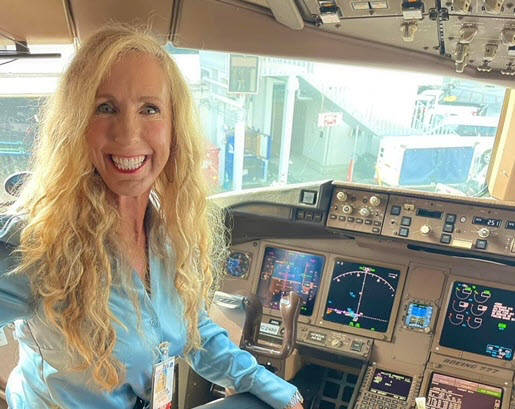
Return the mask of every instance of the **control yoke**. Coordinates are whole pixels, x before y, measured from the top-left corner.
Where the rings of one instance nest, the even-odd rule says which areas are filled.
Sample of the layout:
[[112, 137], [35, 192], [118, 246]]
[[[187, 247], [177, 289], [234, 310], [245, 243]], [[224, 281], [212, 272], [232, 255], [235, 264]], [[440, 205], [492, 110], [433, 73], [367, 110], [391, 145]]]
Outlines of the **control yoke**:
[[287, 295], [282, 297], [280, 303], [280, 310], [282, 318], [284, 331], [282, 345], [279, 349], [257, 345], [257, 340], [259, 333], [262, 315], [262, 304], [256, 295], [246, 295], [246, 318], [243, 330], [243, 348], [251, 352], [264, 357], [279, 359], [286, 359], [293, 351], [295, 347], [297, 328], [297, 321], [300, 310], [300, 297], [296, 292], [291, 292]]

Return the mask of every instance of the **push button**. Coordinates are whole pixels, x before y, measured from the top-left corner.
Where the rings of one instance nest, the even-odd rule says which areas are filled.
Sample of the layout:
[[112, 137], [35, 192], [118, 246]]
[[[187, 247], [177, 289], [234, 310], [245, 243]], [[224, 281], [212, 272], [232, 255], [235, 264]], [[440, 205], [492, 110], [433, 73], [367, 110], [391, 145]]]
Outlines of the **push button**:
[[395, 205], [391, 207], [390, 215], [396, 215], [394, 216], [400, 215], [401, 211], [401, 206]]
[[487, 247], [487, 240], [479, 239], [476, 242], [475, 247], [478, 249], [485, 250]]
[[365, 219], [365, 224], [367, 225], [371, 225], [372, 224], [372, 220], [368, 219]]
[[346, 217], [344, 216], [340, 216], [337, 218], [341, 221], [345, 221], [346, 219]]
[[409, 226], [411, 225], [411, 221], [412, 221], [411, 217], [403, 216], [405, 217], [402, 217], [401, 221], [401, 225], [405, 226]]
[[401, 227], [399, 230], [399, 236], [406, 237], [408, 237], [409, 233], [409, 229], [404, 227]]
[[443, 229], [443, 231], [448, 233], [452, 233], [454, 229], [454, 224], [446, 223], [445, 222]]
[[447, 214], [446, 217], [445, 222], [448, 223], [454, 224], [456, 220], [456, 214]]
[[440, 242], [444, 244], [450, 244], [452, 237], [452, 235], [443, 233], [441, 236]]

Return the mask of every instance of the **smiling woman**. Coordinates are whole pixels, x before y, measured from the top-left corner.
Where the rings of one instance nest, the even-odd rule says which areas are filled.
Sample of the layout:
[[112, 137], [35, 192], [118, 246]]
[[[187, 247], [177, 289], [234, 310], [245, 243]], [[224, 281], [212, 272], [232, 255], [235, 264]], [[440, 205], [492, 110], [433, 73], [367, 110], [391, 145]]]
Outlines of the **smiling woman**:
[[143, 54], [134, 52], [121, 57], [112, 67], [105, 79], [98, 88], [95, 100], [96, 108], [86, 134], [92, 162], [106, 184], [115, 195], [136, 197], [146, 202], [154, 182], [162, 171], [170, 156], [171, 132], [171, 108], [169, 88], [162, 86], [168, 81], [159, 61], [153, 57]]
[[114, 27], [95, 33], [80, 49], [64, 75], [56, 93], [48, 102], [34, 156], [33, 172], [7, 217], [0, 235], [0, 327], [16, 320], [21, 360], [8, 379], [7, 398], [10, 407], [131, 409], [136, 405], [152, 401], [152, 407], [167, 407], [175, 399], [171, 390], [159, 397], [154, 385], [170, 384], [159, 376], [174, 363], [166, 355], [184, 356], [197, 372], [212, 381], [237, 391], [250, 391], [275, 408], [301, 407], [297, 389], [260, 366], [253, 357], [230, 342], [225, 331], [212, 322], [204, 310], [213, 275], [226, 254], [220, 213], [208, 206], [202, 172], [202, 140], [190, 93], [174, 62], [154, 39], [132, 28]]

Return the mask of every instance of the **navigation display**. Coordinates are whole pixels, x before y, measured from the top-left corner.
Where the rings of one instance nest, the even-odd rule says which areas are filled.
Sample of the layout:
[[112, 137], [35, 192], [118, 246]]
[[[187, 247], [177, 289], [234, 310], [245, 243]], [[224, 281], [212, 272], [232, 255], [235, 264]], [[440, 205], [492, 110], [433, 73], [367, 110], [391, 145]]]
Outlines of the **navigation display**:
[[454, 282], [440, 339], [440, 345], [447, 347], [498, 359], [512, 361], [515, 344], [515, 292], [507, 290], [462, 282]]
[[357, 328], [380, 332], [387, 332], [401, 271], [372, 265], [350, 262], [340, 259], [336, 259], [324, 314], [324, 320]]
[[433, 373], [428, 390], [426, 402], [426, 409], [433, 409], [449, 408], [457, 409], [501, 409], [503, 390], [498, 387], [483, 384], [437, 373]]
[[264, 307], [272, 309], [279, 310], [281, 297], [292, 291], [296, 292], [301, 298], [301, 305], [300, 314], [306, 316], [311, 316], [312, 314], [317, 294], [319, 289], [325, 262], [325, 257], [308, 253], [271, 247], [266, 247], [262, 266], [258, 291], [258, 295]]
[[412, 377], [398, 374], [376, 368], [374, 374], [369, 390], [380, 395], [389, 397], [404, 401], [408, 398], [412, 382]]

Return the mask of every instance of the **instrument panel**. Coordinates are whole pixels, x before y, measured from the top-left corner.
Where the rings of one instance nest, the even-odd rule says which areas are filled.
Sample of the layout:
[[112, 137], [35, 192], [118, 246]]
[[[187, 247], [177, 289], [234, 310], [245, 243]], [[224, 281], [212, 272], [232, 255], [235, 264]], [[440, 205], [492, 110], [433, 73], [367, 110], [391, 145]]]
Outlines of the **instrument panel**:
[[260, 340], [266, 344], [280, 343], [283, 330], [278, 306], [281, 295], [295, 290], [302, 298], [301, 313], [298, 320], [297, 344], [308, 356], [302, 358], [309, 361], [311, 353], [334, 366], [338, 356], [360, 361], [365, 369], [352, 407], [413, 408], [417, 397], [424, 397], [428, 409], [514, 409], [515, 289], [514, 261], [515, 211], [509, 206], [432, 196], [422, 193], [405, 193], [383, 189], [370, 189], [334, 183], [330, 192], [318, 191], [310, 203], [303, 201], [303, 188], [298, 189], [299, 203], [292, 203], [289, 224], [298, 224], [311, 234], [318, 223], [328, 235], [317, 238], [296, 238], [286, 233], [284, 238], [248, 240], [232, 246], [233, 252], [248, 254], [248, 272], [238, 277], [228, 272], [222, 290], [229, 293], [242, 289], [257, 294], [264, 306]]
[[430, 199], [426, 197], [394, 194], [379, 194], [373, 191], [336, 187], [333, 194], [326, 226], [334, 228], [374, 234], [463, 250], [473, 250], [478, 252], [515, 257], [515, 210], [499, 207], [481, 206], [455, 201]]

